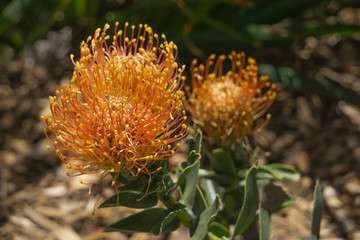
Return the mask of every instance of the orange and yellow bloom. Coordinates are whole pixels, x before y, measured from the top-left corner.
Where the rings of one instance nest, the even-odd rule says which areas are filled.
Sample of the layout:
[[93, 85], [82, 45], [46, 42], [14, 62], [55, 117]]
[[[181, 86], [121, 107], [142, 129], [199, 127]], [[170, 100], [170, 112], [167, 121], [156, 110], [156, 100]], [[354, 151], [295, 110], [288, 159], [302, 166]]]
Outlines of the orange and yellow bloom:
[[[227, 57], [223, 55], [218, 57], [214, 66], [215, 55], [211, 55], [208, 59], [205, 66], [202, 64], [197, 67], [197, 61], [194, 60], [191, 67], [192, 79], [192, 93], [189, 86], [186, 90], [188, 97], [187, 107], [192, 116], [194, 122], [215, 142], [223, 146], [235, 141], [243, 138], [245, 135], [254, 133], [260, 130], [270, 120], [270, 114], [268, 114], [265, 121], [258, 126], [254, 126], [254, 121], [264, 114], [276, 98], [275, 85], [269, 83], [267, 76], [258, 77], [258, 69], [255, 59], [248, 58], [248, 63], [245, 67], [246, 58], [244, 53], [231, 52]], [[231, 62], [231, 70], [223, 75], [223, 62], [228, 58]]]
[[[138, 30], [134, 26], [130, 26], [126, 23], [124, 29], [119, 31], [117, 22], [112, 40], [106, 33], [110, 26], [106, 24], [103, 30], [97, 29], [93, 37], [89, 37], [86, 42], [82, 42], [80, 60], [75, 62], [71, 56], [75, 69], [69, 85], [64, 84], [60, 91], [56, 91], [56, 95], [50, 97], [51, 116], [42, 116], [48, 126], [44, 133], [48, 136], [48, 130], [57, 140], [48, 139], [54, 144], [55, 152], [48, 149], [59, 157], [67, 166], [68, 170], [78, 170], [78, 175], [95, 173], [99, 174], [98, 182], [111, 172], [116, 176], [126, 170], [136, 177], [140, 173], [151, 174], [147, 167], [154, 161], [169, 159], [179, 148], [179, 142], [186, 134], [188, 129], [185, 124], [186, 118], [182, 100], [183, 95], [182, 88], [184, 81], [182, 74], [184, 66], [179, 67], [176, 61], [177, 53], [177, 46], [172, 42], [168, 42], [163, 34], [160, 38], [148, 25], [139, 25]], [[109, 46], [107, 41], [113, 41]], [[115, 176], [113, 183], [117, 180]]]

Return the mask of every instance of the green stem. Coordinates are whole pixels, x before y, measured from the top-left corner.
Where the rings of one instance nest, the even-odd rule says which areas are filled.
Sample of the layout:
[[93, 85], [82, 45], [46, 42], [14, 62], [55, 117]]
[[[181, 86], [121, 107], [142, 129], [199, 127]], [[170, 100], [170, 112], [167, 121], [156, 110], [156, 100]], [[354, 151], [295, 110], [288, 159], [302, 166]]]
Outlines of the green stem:
[[[186, 210], [187, 209], [183, 209], [177, 216], [177, 217], [183, 226], [187, 227], [189, 230], [194, 219], [191, 216]], [[170, 210], [172, 209], [176, 209], [176, 208], [179, 203], [180, 202], [176, 201], [173, 197], [168, 198], [170, 199], [165, 200], [160, 193], [158, 193], [158, 197], [163, 204]]]

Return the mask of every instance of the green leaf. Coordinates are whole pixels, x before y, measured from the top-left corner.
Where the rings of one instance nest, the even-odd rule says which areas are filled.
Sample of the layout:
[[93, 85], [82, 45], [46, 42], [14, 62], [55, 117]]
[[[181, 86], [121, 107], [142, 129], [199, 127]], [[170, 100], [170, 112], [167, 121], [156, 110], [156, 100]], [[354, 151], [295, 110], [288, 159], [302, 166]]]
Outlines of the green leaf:
[[249, 161], [250, 157], [250, 153], [242, 141], [236, 141], [232, 144], [231, 148], [232, 158], [234, 161], [236, 166], [240, 166], [240, 169], [246, 167], [248, 167], [250, 163]]
[[155, 234], [153, 235], [157, 235], [160, 233], [161, 225], [163, 221], [169, 213], [168, 209], [160, 208], [151, 208], [135, 214], [125, 218], [117, 222], [112, 224], [104, 229], [105, 232], [149, 232]]
[[199, 154], [195, 154], [195, 152], [193, 151], [194, 154], [191, 154], [191, 157], [195, 157], [199, 159], [197, 160], [195, 160], [193, 164], [188, 166], [184, 168], [183, 167], [187, 164], [180, 165], [177, 170], [177, 186], [180, 186], [184, 181], [191, 170], [195, 167], [197, 167], [200, 156]]
[[120, 206], [123, 206], [133, 208], [147, 208], [152, 207], [156, 205], [158, 201], [156, 194], [149, 194], [145, 196], [144, 195], [143, 193], [127, 192], [121, 192], [111, 197], [104, 202], [98, 207], [101, 208]]
[[278, 180], [284, 180], [297, 181], [301, 178], [299, 173], [294, 167], [282, 164], [269, 164], [265, 166], [259, 166], [257, 170], [258, 172], [258, 178], [264, 178]]
[[161, 228], [160, 232], [172, 232], [176, 230], [180, 227], [180, 221], [177, 219], [173, 219], [172, 221], [167, 224], [167, 225], [162, 228]]
[[[146, 186], [148, 189], [144, 191], [150, 194], [151, 193], [162, 193], [162, 197], [166, 200], [172, 195], [176, 187], [176, 185], [172, 180], [171, 176], [170, 175], [170, 170], [169, 161], [167, 160], [165, 161], [155, 161], [159, 164], [153, 164], [149, 170], [150, 171], [154, 171], [160, 167], [161, 167], [161, 170], [160, 170], [154, 174], [149, 177], [150, 183], [151, 184]], [[148, 183], [144, 182], [146, 183], [144, 184], [150, 184]]]
[[173, 211], [168, 214], [164, 219], [161, 224], [161, 232], [168, 232], [176, 230], [180, 225], [180, 223], [178, 219], [176, 217], [183, 211], [182, 209], [178, 209], [178, 210]]
[[245, 193], [241, 211], [237, 219], [235, 226], [234, 232], [232, 236], [232, 238], [244, 232], [250, 225], [253, 221], [254, 221], [259, 204], [259, 193], [256, 180], [256, 169], [255, 167], [251, 167], [248, 172], [245, 179]]
[[[123, 185], [134, 184], [135, 181], [139, 181], [140, 177], [139, 179], [139, 176], [136, 177], [132, 175], [130, 171], [126, 170], [126, 168], [123, 168], [119, 174], [115, 173], [111, 173], [111, 175], [113, 178], [117, 177], [117, 182]], [[141, 181], [135, 184], [143, 184], [143, 181], [140, 180]]]
[[260, 208], [259, 215], [259, 240], [270, 240], [270, 233], [271, 227], [270, 229], [271, 217], [271, 213], [263, 207], [262, 207], [260, 203], [259, 210]]
[[8, 4], [2, 9], [0, 14], [1, 18], [2, 21], [11, 22], [13, 22], [22, 15], [25, 8], [29, 7], [30, 6], [32, 1], [28, 0], [11, 0], [13, 1], [8, 1]]
[[313, 36], [329, 34], [338, 34], [347, 37], [352, 37], [355, 33], [360, 32], [360, 27], [359, 25], [341, 24], [330, 25], [322, 22], [314, 21], [308, 21], [303, 24], [299, 24], [293, 25], [288, 28], [290, 30], [296, 34], [300, 33], [303, 34], [307, 34]]
[[209, 225], [214, 219], [216, 216], [219, 210], [219, 207], [220, 203], [219, 198], [216, 198], [210, 206], [201, 213], [200, 217], [194, 232], [191, 237], [193, 240], [197, 240], [204, 239], [207, 234]]
[[[187, 175], [192, 167], [196, 165], [194, 162], [192, 165], [187, 162], [183, 162], [179, 164], [176, 169], [176, 177], [177, 181], [176, 185], [181, 187], [180, 190], [181, 191], [183, 191], [184, 187], [184, 180], [185, 180]], [[188, 166], [189, 167], [186, 171], [185, 170]], [[184, 174], [184, 170], [185, 172]]]
[[145, 182], [138, 179], [139, 180], [131, 181], [127, 183], [122, 186], [121, 186], [117, 189], [121, 192], [130, 191], [134, 191], [139, 192], [143, 190], [146, 184], [145, 183]]
[[[193, 216], [192, 216], [194, 219], [200, 216], [203, 211], [208, 208], [209, 204], [208, 204], [203, 192], [200, 186], [197, 183], [196, 188], [195, 197], [193, 206], [192, 207], [191, 211], [193, 214]], [[211, 204], [213, 201], [210, 202], [210, 203]]]
[[224, 237], [230, 237], [229, 230], [227, 227], [217, 222], [212, 222], [209, 228], [209, 232], [213, 234], [217, 237], [219, 238]]
[[220, 201], [223, 201], [224, 189], [219, 185], [217, 181], [211, 180], [213, 179], [202, 178], [200, 181], [200, 186], [203, 191], [207, 204], [210, 205], [218, 196], [220, 199]]
[[194, 201], [196, 192], [196, 187], [199, 169], [200, 167], [200, 157], [201, 145], [202, 135], [199, 131], [194, 138], [189, 140], [189, 152], [187, 162], [184, 162], [178, 166], [176, 174], [178, 181], [176, 185], [180, 187], [180, 192], [182, 196], [181, 201], [183, 203], [186, 205], [187, 209], [192, 209]]
[[168, 201], [171, 197], [176, 188], [176, 184], [174, 183], [173, 182], [171, 177], [169, 173], [162, 175], [155, 175], [151, 178], [151, 182], [147, 189], [145, 190], [146, 194], [156, 194], [161, 197], [161, 202]]
[[200, 160], [200, 155], [194, 151], [190, 152], [188, 160], [190, 160], [195, 164], [189, 171], [186, 176], [184, 185], [184, 189], [182, 193], [181, 201], [180, 202], [186, 205], [187, 208], [190, 209], [193, 207], [196, 191], [197, 180], [198, 176], [198, 172], [200, 167], [200, 163], [199, 158]]
[[272, 213], [274, 213], [282, 210], [283, 209], [284, 209], [292, 205], [296, 202], [296, 198], [294, 197], [289, 198], [291, 197], [288, 198], [282, 203], [280, 207], [272, 211]]
[[210, 161], [211, 168], [216, 172], [222, 174], [227, 174], [231, 176], [235, 176], [236, 174], [235, 166], [231, 157], [230, 154], [222, 149], [217, 149], [208, 154]]
[[239, 179], [245, 179], [245, 178], [247, 174], [249, 169], [247, 168], [242, 168], [244, 169], [239, 169], [237, 174]]
[[217, 176], [214, 172], [200, 168], [199, 171], [199, 177], [202, 178], [206, 178], [220, 180], [218, 176], [218, 174]]
[[[192, 151], [196, 151], [195, 152], [200, 154], [201, 150], [202, 133], [201, 132], [197, 132], [196, 136], [195, 137], [195, 138], [189, 140], [189, 156]], [[194, 162], [189, 161], [189, 158], [188, 160], [191, 165]]]
[[316, 182], [314, 193], [314, 202], [312, 215], [311, 222], [311, 240], [319, 240], [320, 238], [320, 226], [322, 214], [322, 209], [323, 207], [321, 190], [320, 185], [318, 179]]
[[254, 151], [251, 155], [249, 159], [250, 164], [251, 163], [255, 163], [254, 162], [258, 155], [260, 151], [260, 147], [257, 146]]
[[347, 89], [336, 83], [330, 81], [326, 79], [317, 80], [304, 76], [299, 75], [292, 69], [287, 67], [283, 67], [275, 68], [274, 66], [266, 64], [259, 64], [259, 74], [269, 76], [270, 81], [275, 82], [281, 83], [285, 87], [289, 88], [296, 91], [311, 93], [314, 93], [325, 99], [336, 101], [343, 100], [351, 104], [360, 105], [360, 95], [351, 89]]

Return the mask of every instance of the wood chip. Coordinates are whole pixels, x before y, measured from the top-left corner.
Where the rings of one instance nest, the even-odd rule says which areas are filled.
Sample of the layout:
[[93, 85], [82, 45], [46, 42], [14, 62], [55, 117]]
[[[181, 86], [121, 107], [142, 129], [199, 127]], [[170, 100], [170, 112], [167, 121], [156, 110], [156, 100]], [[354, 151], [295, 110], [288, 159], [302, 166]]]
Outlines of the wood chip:
[[68, 239], [77, 240], [81, 240], [81, 237], [69, 226], [64, 227], [59, 225], [55, 222], [36, 211], [29, 207], [26, 207], [24, 210], [25, 215], [30, 218], [33, 222], [41, 227], [53, 232], [59, 240], [70, 240]]

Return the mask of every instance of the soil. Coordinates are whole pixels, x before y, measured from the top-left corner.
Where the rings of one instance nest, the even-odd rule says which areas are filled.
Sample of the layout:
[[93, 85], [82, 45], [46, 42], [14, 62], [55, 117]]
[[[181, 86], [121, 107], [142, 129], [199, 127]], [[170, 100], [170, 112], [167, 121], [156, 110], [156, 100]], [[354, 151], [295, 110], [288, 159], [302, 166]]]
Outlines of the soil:
[[[171, 234], [156, 236], [145, 234], [103, 233], [102, 228], [135, 211], [126, 208], [98, 209], [93, 215], [94, 205], [101, 194], [101, 184], [94, 185], [91, 196], [88, 196], [88, 187], [79, 183], [80, 178], [68, 178], [66, 168], [62, 162], [46, 150], [48, 143], [43, 133], [45, 125], [39, 116], [49, 114], [49, 97], [71, 78], [73, 67], [69, 57], [70, 49], [77, 48], [71, 44], [71, 28], [65, 28], [56, 32], [50, 31], [45, 38], [37, 41], [14, 59], [0, 63], [0, 205], [0, 239], [58, 239], [62, 240], [75, 239], [91, 240], [102, 239], [188, 239], [188, 231], [182, 228]], [[321, 239], [360, 239], [360, 108], [342, 101], [337, 102], [321, 99], [317, 95], [308, 93], [300, 94], [284, 88], [278, 85], [279, 96], [270, 111], [273, 117], [270, 122], [255, 138], [256, 142], [271, 155], [263, 161], [283, 163], [295, 166], [301, 174], [300, 182], [287, 182], [283, 184], [291, 196], [296, 196], [297, 200], [294, 205], [272, 216], [272, 239], [309, 239], [313, 189], [315, 180], [320, 179], [324, 200], [324, 209], [321, 227]], [[284, 62], [292, 61], [291, 67], [315, 77], [325, 77], [344, 86], [360, 93], [360, 37], [356, 35], [345, 39], [335, 34], [318, 37], [309, 37], [292, 45], [289, 53], [283, 57]], [[101, 201], [115, 194], [107, 179]], [[279, 52], [269, 51], [265, 57], [280, 59]], [[343, 15], [339, 14], [338, 18], [346, 16], [354, 9], [343, 9]]]

